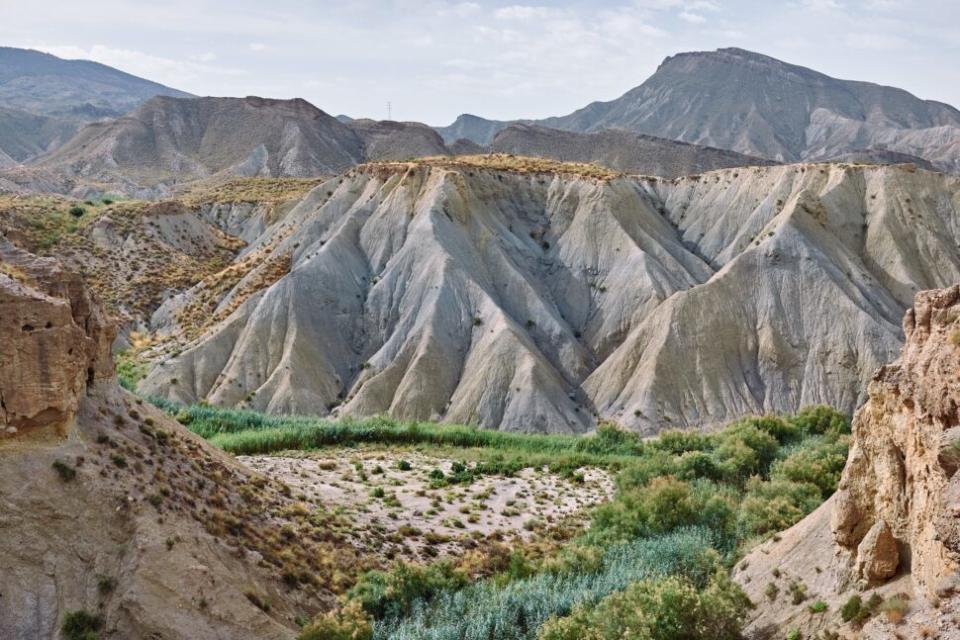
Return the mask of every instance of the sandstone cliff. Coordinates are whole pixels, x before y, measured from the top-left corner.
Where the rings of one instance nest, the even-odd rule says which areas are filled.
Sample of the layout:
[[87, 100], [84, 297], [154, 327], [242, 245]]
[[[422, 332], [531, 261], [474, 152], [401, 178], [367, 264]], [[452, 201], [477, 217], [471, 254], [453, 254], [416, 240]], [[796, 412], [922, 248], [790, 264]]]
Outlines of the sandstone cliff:
[[[904, 317], [905, 344], [900, 359], [879, 369], [869, 386], [869, 400], [856, 414], [853, 424], [853, 445], [836, 494], [815, 513], [756, 550], [739, 565], [736, 577], [759, 606], [750, 630], [757, 637], [766, 637], [774, 629], [801, 628], [805, 633], [833, 628], [854, 632], [837, 616], [837, 609], [854, 593], [865, 599], [874, 592], [888, 598], [898, 593], [906, 603], [906, 619], [899, 627], [896, 616], [877, 615], [863, 629], [863, 637], [960, 637], [960, 507], [960, 424], [957, 419], [960, 402], [960, 285], [921, 293]], [[829, 614], [810, 614], [808, 601], [771, 603], [769, 583], [779, 584], [782, 592], [791, 584], [803, 584], [809, 599], [821, 599], [831, 604]]]

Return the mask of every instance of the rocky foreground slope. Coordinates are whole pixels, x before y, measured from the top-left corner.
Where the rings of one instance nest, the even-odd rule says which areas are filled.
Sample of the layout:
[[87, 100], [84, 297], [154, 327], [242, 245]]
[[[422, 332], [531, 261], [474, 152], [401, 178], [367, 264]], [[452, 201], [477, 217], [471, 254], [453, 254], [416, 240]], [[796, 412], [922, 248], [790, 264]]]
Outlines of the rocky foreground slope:
[[[770, 637], [778, 629], [799, 628], [806, 634], [845, 627], [838, 611], [851, 595], [861, 595], [864, 602], [875, 592], [887, 598], [902, 593], [893, 615], [881, 611], [863, 630], [863, 638], [921, 637], [947, 640], [960, 636], [960, 449], [960, 285], [919, 294], [903, 321], [906, 340], [900, 359], [878, 369], [869, 386], [869, 401], [857, 412], [853, 425], [853, 445], [836, 494], [815, 513], [747, 556], [734, 575], [758, 606], [749, 630], [754, 638]], [[829, 613], [810, 612], [809, 601], [820, 599], [829, 604]], [[791, 601], [789, 594], [797, 589], [789, 585], [803, 585], [804, 602]], [[779, 585], [777, 594], [768, 586]]]
[[78, 278], [62, 270], [53, 259], [35, 257], [0, 240], [0, 452], [0, 637], [15, 640], [58, 637], [62, 624], [71, 619], [76, 638], [85, 630], [101, 632], [95, 637], [140, 638], [247, 638], [287, 640], [296, 633], [296, 620], [332, 606], [339, 571], [355, 562], [354, 554], [333, 542], [330, 533], [306, 520], [310, 510], [290, 499], [288, 489], [244, 468], [151, 407], [116, 387], [110, 350], [113, 331]]
[[750, 413], [791, 411], [821, 402], [851, 411], [861, 402], [871, 372], [895, 356], [904, 339], [898, 321], [916, 291], [960, 281], [960, 185], [958, 179], [905, 166], [798, 165], [725, 170], [677, 180], [629, 177], [588, 167], [502, 157], [364, 165], [318, 187], [241, 252], [234, 265], [164, 303], [151, 326], [166, 342], [149, 353], [154, 365], [140, 390], [184, 402], [206, 401], [281, 413], [391, 414], [401, 418], [437, 419], [511, 430], [583, 432], [605, 418], [647, 433], [667, 427], [710, 427]]

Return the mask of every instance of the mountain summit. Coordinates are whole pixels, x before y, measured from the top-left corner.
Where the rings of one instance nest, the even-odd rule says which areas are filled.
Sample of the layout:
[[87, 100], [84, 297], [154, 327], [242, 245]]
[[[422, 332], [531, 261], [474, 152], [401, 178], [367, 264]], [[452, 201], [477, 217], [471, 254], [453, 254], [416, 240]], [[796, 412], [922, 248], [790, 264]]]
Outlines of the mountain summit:
[[[682, 53], [666, 58], [650, 78], [613, 101], [592, 103], [568, 115], [535, 121], [542, 126], [579, 132], [619, 129], [720, 148], [778, 161], [823, 160], [869, 148], [921, 157], [942, 170], [960, 171], [960, 111], [948, 105], [919, 98], [903, 90], [866, 82], [839, 80], [813, 70], [742, 49], [728, 48], [715, 51]], [[485, 121], [474, 116], [459, 119], [451, 126], [438, 129], [443, 136], [461, 135], [483, 143], [512, 122]]]

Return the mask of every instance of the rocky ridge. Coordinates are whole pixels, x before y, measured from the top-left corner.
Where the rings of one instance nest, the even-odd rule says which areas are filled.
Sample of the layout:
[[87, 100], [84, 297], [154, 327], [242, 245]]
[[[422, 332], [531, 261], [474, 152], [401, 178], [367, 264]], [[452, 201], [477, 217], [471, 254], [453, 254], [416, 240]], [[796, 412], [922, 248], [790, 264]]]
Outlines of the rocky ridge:
[[620, 130], [609, 129], [591, 133], [578, 133], [532, 125], [515, 124], [497, 133], [487, 147], [490, 152], [547, 158], [563, 161], [594, 163], [627, 173], [675, 178], [729, 167], [760, 166], [776, 164], [770, 161], [729, 151]]

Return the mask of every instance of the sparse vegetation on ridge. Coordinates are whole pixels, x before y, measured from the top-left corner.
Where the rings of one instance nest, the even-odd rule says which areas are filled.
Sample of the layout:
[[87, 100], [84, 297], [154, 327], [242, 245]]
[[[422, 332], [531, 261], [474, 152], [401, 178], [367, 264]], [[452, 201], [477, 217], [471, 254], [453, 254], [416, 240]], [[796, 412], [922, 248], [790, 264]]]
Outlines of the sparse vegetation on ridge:
[[450, 156], [437, 156], [417, 158], [407, 161], [389, 161], [373, 162], [358, 166], [357, 170], [362, 171], [380, 168], [407, 168], [411, 166], [423, 165], [442, 168], [461, 169], [468, 168], [485, 169], [523, 173], [552, 173], [567, 174], [596, 179], [609, 180], [626, 175], [620, 172], [595, 164], [561, 161], [538, 157], [517, 156], [512, 154], [493, 153], [489, 154]]
[[212, 202], [221, 203], [232, 203], [245, 202], [275, 205], [299, 199], [315, 187], [324, 182], [325, 178], [297, 178], [289, 177], [267, 178], [261, 177], [241, 178], [237, 177], [217, 182], [204, 181], [192, 184], [182, 195], [182, 201], [190, 207]]

